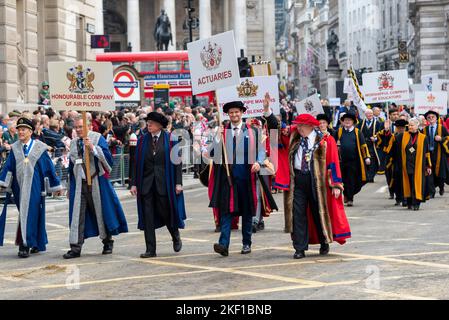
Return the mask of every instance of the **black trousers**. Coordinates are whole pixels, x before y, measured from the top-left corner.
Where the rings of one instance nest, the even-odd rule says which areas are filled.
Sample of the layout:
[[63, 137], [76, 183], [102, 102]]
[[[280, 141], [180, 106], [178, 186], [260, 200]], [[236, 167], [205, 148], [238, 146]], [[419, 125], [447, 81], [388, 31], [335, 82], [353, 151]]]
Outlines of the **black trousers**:
[[314, 223], [317, 229], [320, 244], [324, 244], [326, 243], [319, 215], [319, 211], [318, 202], [314, 199], [313, 194], [312, 178], [311, 173], [304, 174], [299, 171], [295, 170], [295, 184], [293, 206], [293, 231], [292, 235], [293, 245], [296, 251], [308, 250], [309, 236], [307, 208], [310, 207]]
[[347, 161], [341, 161], [341, 170], [342, 178], [344, 186], [344, 191], [343, 193], [347, 200], [348, 201], [353, 201], [354, 199], [355, 187], [358, 176], [357, 178], [357, 160], [353, 160], [349, 161], [345, 160]]
[[[87, 210], [93, 215], [95, 216], [96, 212], [93, 198], [92, 194], [89, 190], [87, 183], [84, 179], [82, 183], [80, 202], [80, 212], [78, 234], [78, 244], [70, 244], [72, 252], [80, 253], [85, 240], [84, 237], [86, 216]], [[107, 237], [101, 241], [104, 245], [111, 244], [114, 242], [111, 235], [107, 232]]]
[[[409, 206], [413, 206], [417, 205], [419, 206], [421, 201], [415, 198], [415, 187], [414, 178], [414, 174], [408, 174], [409, 184], [410, 185], [411, 197], [409, 198], [407, 198], [407, 205]], [[423, 189], [423, 193], [424, 195], [424, 191]]]
[[146, 252], [156, 253], [156, 248], [155, 217], [157, 216], [160, 221], [164, 222], [174, 241], [180, 237], [178, 228], [171, 227], [170, 206], [168, 196], [161, 196], [157, 193], [154, 183], [148, 194], [141, 196], [141, 201], [143, 212], [144, 233], [146, 245]]

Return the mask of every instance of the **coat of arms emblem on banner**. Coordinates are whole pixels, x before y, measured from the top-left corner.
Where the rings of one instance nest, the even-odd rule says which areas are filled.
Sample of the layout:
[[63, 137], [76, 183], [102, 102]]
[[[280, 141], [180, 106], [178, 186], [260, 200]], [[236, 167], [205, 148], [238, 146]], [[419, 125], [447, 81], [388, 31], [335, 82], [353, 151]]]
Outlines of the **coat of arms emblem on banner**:
[[84, 69], [82, 65], [78, 65], [78, 66], [70, 68], [67, 73], [67, 78], [70, 82], [69, 91], [72, 93], [78, 93], [82, 94], [94, 92], [94, 87], [92, 83], [95, 79], [95, 75], [91, 68]]
[[240, 86], [237, 86], [237, 89], [239, 97], [253, 97], [257, 96], [257, 94], [258, 86], [248, 79], [247, 79], [243, 82], [242, 82]]
[[394, 85], [394, 77], [392, 76], [388, 73], [382, 73], [378, 79], [378, 89], [381, 90], [389, 90], [393, 89]]
[[314, 110], [314, 106], [312, 101], [306, 100], [304, 104], [304, 107], [307, 112], [312, 112]]
[[208, 48], [204, 47], [200, 54], [200, 56], [203, 66], [208, 70], [213, 70], [219, 67], [220, 64], [222, 59], [222, 48], [215, 43], [212, 46], [210, 42], [209, 42], [207, 47]]

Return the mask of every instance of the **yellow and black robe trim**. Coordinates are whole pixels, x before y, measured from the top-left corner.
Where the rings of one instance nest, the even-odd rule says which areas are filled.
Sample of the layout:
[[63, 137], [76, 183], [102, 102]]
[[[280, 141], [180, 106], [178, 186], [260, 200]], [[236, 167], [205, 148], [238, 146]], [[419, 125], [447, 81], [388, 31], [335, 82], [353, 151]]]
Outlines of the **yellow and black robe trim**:
[[[427, 150], [425, 151], [426, 140], [426, 136], [424, 134], [418, 133], [415, 166], [414, 177], [414, 181], [415, 197], [417, 200], [424, 201], [425, 185], [425, 171], [427, 167], [431, 168], [431, 163], [430, 154]], [[410, 133], [406, 132], [403, 135], [401, 145], [400, 145], [402, 165], [402, 173], [404, 198], [411, 198], [411, 191], [410, 182], [407, 174], [406, 159], [406, 149], [411, 138]]]
[[[366, 182], [367, 178], [366, 177], [365, 159], [371, 157], [366, 143], [362, 144], [361, 140], [360, 139], [360, 131], [358, 128], [354, 128], [355, 136], [356, 134], [357, 147], [359, 158], [361, 170], [361, 174], [362, 182]], [[337, 145], [341, 144], [340, 143], [340, 140], [343, 132], [343, 128], [341, 126], [338, 131], [338, 140]]]

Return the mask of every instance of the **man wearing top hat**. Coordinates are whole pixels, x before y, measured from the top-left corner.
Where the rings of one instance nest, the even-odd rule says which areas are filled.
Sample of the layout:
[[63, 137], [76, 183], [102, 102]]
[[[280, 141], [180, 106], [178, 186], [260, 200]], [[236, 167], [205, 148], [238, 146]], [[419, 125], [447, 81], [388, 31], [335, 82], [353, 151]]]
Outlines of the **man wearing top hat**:
[[[162, 227], [166, 226], [172, 237], [174, 251], [178, 252], [183, 248], [179, 230], [185, 227], [184, 221], [186, 217], [182, 183], [182, 164], [176, 156], [178, 152], [177, 139], [165, 131], [169, 120], [162, 114], [155, 112], [151, 112], [146, 116], [148, 132], [139, 138], [136, 148], [135, 163], [135, 173], [132, 180], [131, 194], [137, 196], [138, 216], [138, 228], [144, 231], [146, 246], [146, 252], [141, 254], [141, 258], [147, 258], [156, 257], [156, 239], [155, 230]], [[171, 155], [175, 155], [175, 159], [171, 159]]]
[[371, 165], [370, 154], [363, 135], [355, 125], [356, 121], [357, 121], [356, 114], [350, 111], [341, 117], [342, 125], [335, 134], [334, 137], [339, 148], [341, 171], [344, 188], [344, 201], [347, 206], [353, 206], [354, 196], [361, 191], [362, 186], [367, 182], [367, 174], [366, 165]]
[[[242, 226], [243, 246], [240, 254], [247, 254], [251, 252], [252, 222], [257, 210], [257, 174], [261, 169], [266, 156], [265, 147], [259, 143], [258, 137], [261, 133], [253, 127], [244, 123], [242, 118], [246, 108], [242, 102], [234, 101], [224, 104], [223, 112], [229, 114], [230, 122], [226, 127], [221, 126], [214, 140], [210, 154], [214, 159], [214, 163], [209, 181], [209, 189], [211, 193], [210, 207], [218, 210], [219, 214], [221, 235], [218, 243], [214, 244], [214, 251], [224, 256], [228, 256], [229, 250], [232, 220], [236, 216], [242, 216]], [[229, 172], [229, 177], [224, 159], [223, 144], [227, 152], [227, 161]], [[270, 192], [267, 196], [271, 196]]]
[[424, 115], [429, 124], [424, 130], [424, 133], [427, 137], [429, 144], [429, 149], [431, 157], [431, 162], [434, 168], [429, 178], [429, 189], [430, 197], [434, 198], [437, 186], [439, 189], [439, 193], [442, 197], [444, 193], [444, 184], [449, 182], [449, 167], [447, 161], [447, 157], [449, 153], [446, 142], [449, 138], [449, 134], [447, 130], [440, 120], [440, 116], [437, 112], [430, 110]]
[[10, 193], [12, 192], [19, 214], [15, 243], [19, 248], [18, 256], [21, 258], [28, 258], [30, 253], [35, 253], [46, 250], [47, 238], [45, 222], [45, 200], [46, 194], [55, 192], [59, 194], [62, 189], [59, 178], [57, 177], [53, 163], [47, 152], [49, 147], [45, 144], [37, 140], [31, 138], [34, 128], [31, 120], [27, 118], [23, 117], [18, 119], [17, 125], [19, 140], [11, 145], [11, 151], [3, 168], [0, 174], [0, 187], [7, 188], [7, 196], [0, 220], [0, 245], [3, 245], [7, 210], [7, 205], [10, 199]]

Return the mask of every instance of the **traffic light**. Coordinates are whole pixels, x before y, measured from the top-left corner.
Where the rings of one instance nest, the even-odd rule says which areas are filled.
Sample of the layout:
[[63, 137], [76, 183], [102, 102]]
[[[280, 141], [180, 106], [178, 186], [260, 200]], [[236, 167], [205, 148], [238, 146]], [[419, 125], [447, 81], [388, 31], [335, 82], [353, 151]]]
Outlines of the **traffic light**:
[[238, 64], [239, 68], [240, 78], [251, 77], [251, 70], [248, 59], [247, 57], [239, 57], [238, 60]]
[[110, 49], [110, 40], [109, 35], [91, 35], [91, 48], [94, 49]]
[[402, 63], [408, 63], [409, 61], [409, 55], [407, 45], [407, 41], [399, 41], [398, 47], [399, 55], [399, 62]]

